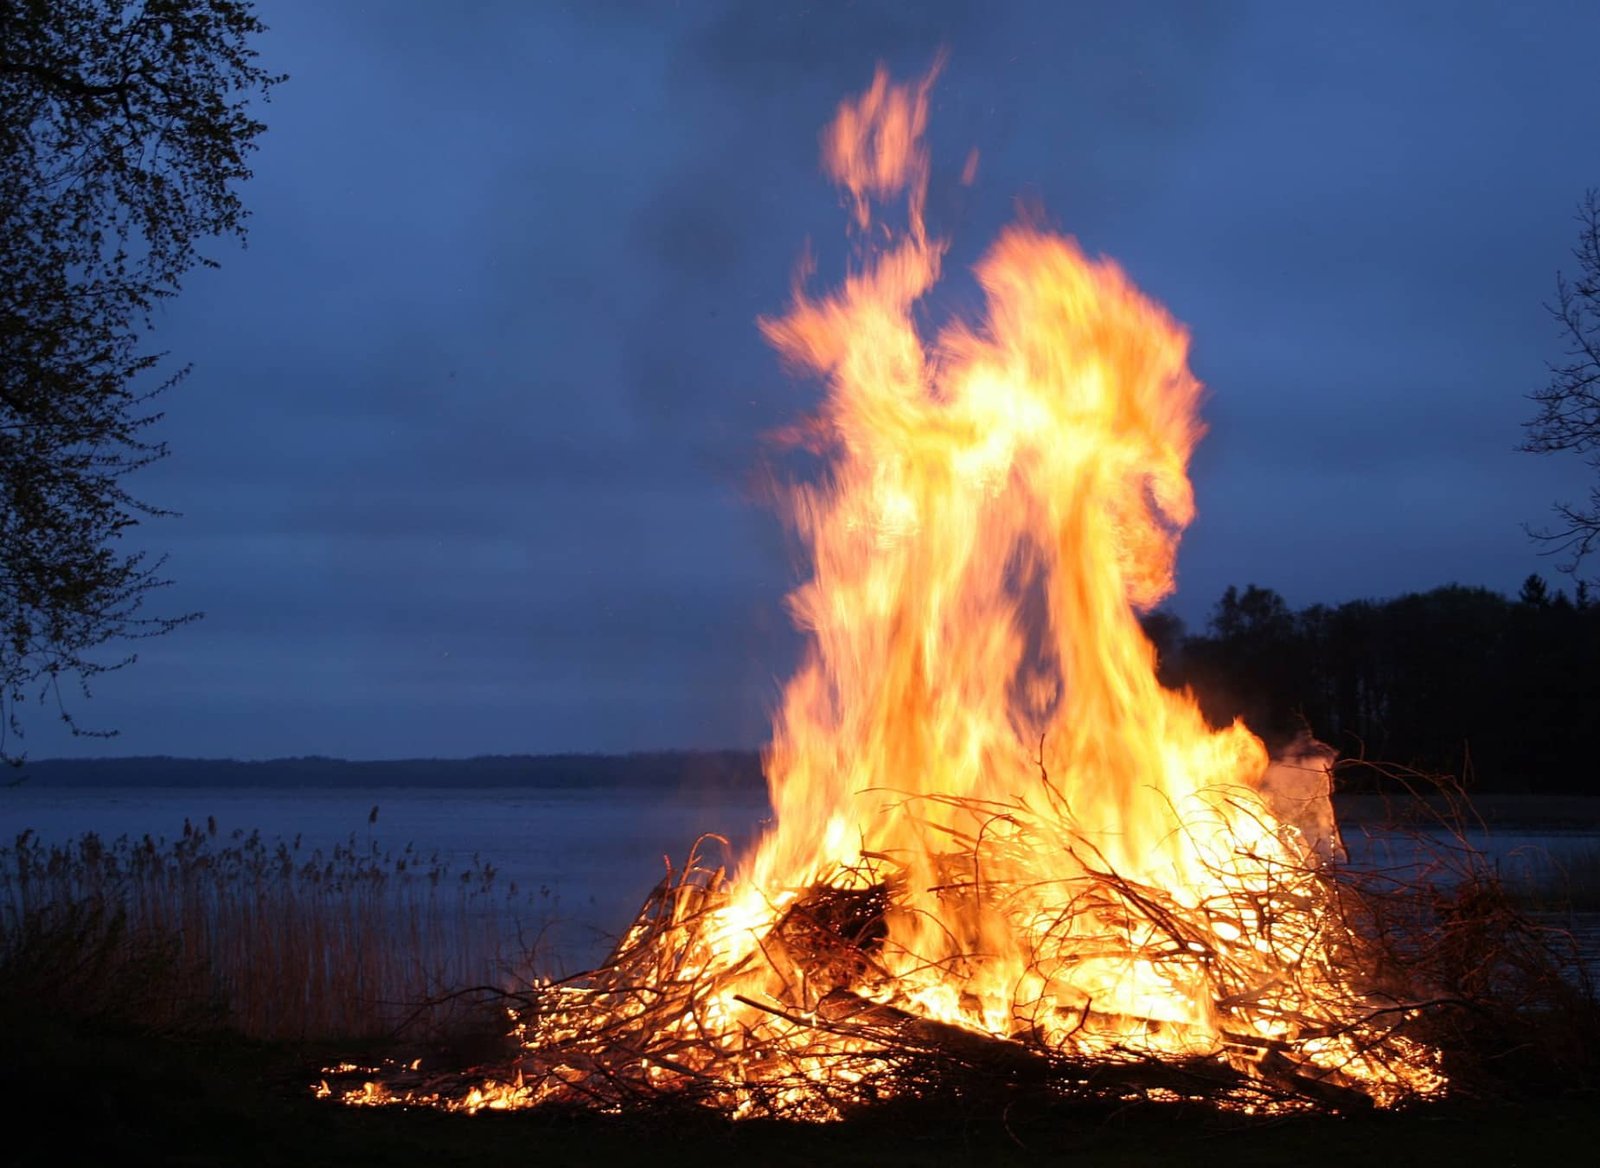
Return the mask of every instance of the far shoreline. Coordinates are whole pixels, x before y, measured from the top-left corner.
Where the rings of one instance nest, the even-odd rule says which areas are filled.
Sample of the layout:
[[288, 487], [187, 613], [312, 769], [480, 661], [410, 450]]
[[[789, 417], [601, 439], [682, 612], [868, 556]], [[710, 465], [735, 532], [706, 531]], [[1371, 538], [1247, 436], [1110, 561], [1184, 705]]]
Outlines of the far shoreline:
[[[33, 791], [230, 789], [267, 791], [324, 790], [496, 790], [562, 793], [600, 792], [705, 799], [723, 796], [745, 800], [765, 795], [766, 786], [758, 750], [681, 750], [610, 754], [571, 754], [484, 756], [462, 759], [349, 760], [321, 757], [244, 760], [154, 756], [33, 760], [0, 775], [0, 783]], [[1381, 825], [1436, 826], [1464, 819], [1460, 826], [1557, 831], [1600, 832], [1600, 795], [1508, 791], [1413, 793], [1397, 783], [1390, 792], [1338, 791], [1333, 797], [1338, 822], [1345, 826]]]

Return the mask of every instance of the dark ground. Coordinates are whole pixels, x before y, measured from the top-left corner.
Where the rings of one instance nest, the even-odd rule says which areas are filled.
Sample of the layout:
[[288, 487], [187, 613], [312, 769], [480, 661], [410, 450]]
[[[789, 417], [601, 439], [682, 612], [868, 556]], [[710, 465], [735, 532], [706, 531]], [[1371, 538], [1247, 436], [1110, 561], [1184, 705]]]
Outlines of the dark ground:
[[396, 1109], [355, 1109], [315, 1100], [308, 1091], [322, 1062], [353, 1055], [211, 1037], [201, 1040], [163, 1038], [35, 1017], [0, 1018], [0, 1088], [13, 1108], [4, 1161], [16, 1167], [70, 1163], [205, 1165], [474, 1165], [798, 1165], [1130, 1165], [1359, 1165], [1370, 1164], [1542, 1166], [1561, 1161], [1589, 1162], [1600, 1139], [1600, 1098], [1586, 1095], [1490, 1105], [1460, 1102], [1399, 1115], [1303, 1118], [1250, 1123], [1201, 1112], [1128, 1109], [1112, 1114], [963, 1114], [948, 1107], [892, 1111], [838, 1125], [728, 1124], [702, 1114], [623, 1118], [534, 1112], [464, 1116]]

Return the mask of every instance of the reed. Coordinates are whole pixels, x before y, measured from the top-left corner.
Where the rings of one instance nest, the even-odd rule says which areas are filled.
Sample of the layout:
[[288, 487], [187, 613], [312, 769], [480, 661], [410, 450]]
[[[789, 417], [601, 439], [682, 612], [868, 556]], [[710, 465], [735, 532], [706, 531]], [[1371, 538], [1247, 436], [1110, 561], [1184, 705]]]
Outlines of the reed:
[[326, 850], [240, 831], [219, 837], [214, 819], [200, 828], [187, 823], [179, 839], [121, 837], [109, 843], [92, 832], [65, 843], [48, 843], [25, 831], [0, 852], [0, 987], [15, 1002], [164, 1030], [224, 1025], [248, 1036], [267, 1039], [373, 1038], [409, 1028], [415, 1033], [449, 1030], [474, 1012], [473, 999], [451, 992], [464, 985], [507, 985], [529, 974], [532, 955], [526, 937], [553, 912], [548, 890], [520, 890], [478, 859], [458, 866], [409, 846], [395, 853], [353, 835]]

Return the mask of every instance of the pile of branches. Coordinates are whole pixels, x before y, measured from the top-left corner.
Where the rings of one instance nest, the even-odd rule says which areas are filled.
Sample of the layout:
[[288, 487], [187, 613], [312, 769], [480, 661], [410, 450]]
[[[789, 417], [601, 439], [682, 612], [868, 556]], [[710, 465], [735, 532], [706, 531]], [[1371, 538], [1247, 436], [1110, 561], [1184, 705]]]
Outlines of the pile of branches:
[[[623, 942], [600, 968], [563, 981], [504, 995], [519, 1048], [510, 1060], [473, 1067], [431, 1065], [427, 1058], [375, 1067], [328, 1068], [318, 1093], [351, 1103], [427, 1105], [452, 1110], [566, 1105], [633, 1114], [698, 1106], [733, 1115], [809, 1120], [839, 1118], [892, 1100], [957, 1101], [969, 1107], [1031, 1099], [1122, 1106], [1132, 1100], [1228, 1102], [1243, 1109], [1282, 1110], [1318, 1090], [1312, 1082], [1298, 1085], [1286, 1063], [1281, 1080], [1248, 1075], [1212, 1057], [1160, 1061], [1130, 1050], [1109, 1058], [1079, 1059], [1025, 1040], [1002, 1038], [919, 1016], [895, 1005], [877, 1003], [846, 987], [872, 975], [891, 903], [891, 885], [817, 885], [792, 905], [752, 958], [805, 970], [809, 990], [795, 1007], [734, 994], [758, 1020], [730, 1034], [711, 1014], [712, 1004], [746, 968], [706, 973], [693, 966], [687, 941], [727, 903], [724, 871], [689, 866], [680, 878], [657, 885]], [[1367, 1107], [1366, 1097], [1330, 1086], [1322, 1096], [1343, 1105]]]
[[[1281, 959], [1273, 982], [1230, 961], [1168, 894], [1091, 866], [1067, 898], [1063, 919], [1089, 911], [1138, 919], [1143, 959], [1201, 966], [1219, 1012], [1265, 1010], [1288, 1022], [1293, 1041], [1224, 1030], [1222, 1053], [1157, 1056], [1129, 1045], [1084, 1049], [1022, 1025], [1005, 1038], [928, 1018], [895, 997], [884, 962], [890, 919], [901, 899], [901, 875], [881, 860], [803, 888], [740, 963], [717, 964], [711, 942], [731, 895], [726, 872], [695, 854], [656, 888], [609, 959], [595, 971], [508, 996], [516, 1053], [489, 1066], [431, 1068], [423, 1064], [329, 1077], [323, 1092], [350, 1102], [426, 1104], [464, 1110], [566, 1105], [618, 1112], [703, 1105], [725, 1115], [810, 1119], [843, 1117], [890, 1100], [958, 1101], [966, 1105], [1065, 1104], [1121, 1108], [1133, 1103], [1197, 1104], [1251, 1113], [1367, 1110], [1374, 1104], [1372, 1087], [1305, 1053], [1318, 1043], [1341, 1042], [1368, 1071], [1394, 1075], [1384, 1106], [1419, 1102], [1442, 1092], [1408, 1090], [1405, 1061], [1431, 1059], [1455, 1094], [1499, 1096], [1521, 1087], [1592, 1085], [1599, 1036], [1593, 991], [1569, 935], [1519, 911], [1498, 883], [1492, 864], [1454, 836], [1418, 838], [1436, 853], [1424, 868], [1314, 867], [1285, 875], [1272, 911], [1310, 914], [1317, 928], [1304, 949]], [[1334, 997], [1304, 993], [1302, 961], [1331, 963], [1346, 972]], [[951, 869], [971, 871], [970, 861], [952, 852]], [[1089, 1002], [1076, 1025], [1097, 1022]], [[1023, 833], [1011, 845], [1038, 846]]]

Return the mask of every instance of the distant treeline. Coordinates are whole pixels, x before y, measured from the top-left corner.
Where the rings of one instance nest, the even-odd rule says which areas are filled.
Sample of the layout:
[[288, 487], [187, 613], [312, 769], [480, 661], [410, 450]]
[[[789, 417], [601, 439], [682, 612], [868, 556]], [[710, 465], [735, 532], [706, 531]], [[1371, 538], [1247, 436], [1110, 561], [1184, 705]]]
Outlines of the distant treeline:
[[[1598, 793], [1594, 730], [1600, 723], [1600, 607], [1581, 586], [1573, 598], [1531, 575], [1514, 600], [1482, 588], [1453, 585], [1383, 601], [1364, 600], [1292, 610], [1278, 593], [1262, 587], [1228, 588], [1202, 633], [1188, 634], [1178, 618], [1158, 610], [1144, 621], [1158, 652], [1163, 682], [1193, 689], [1209, 719], [1218, 725], [1239, 716], [1274, 746], [1305, 728], [1346, 756], [1452, 776], [1476, 790]], [[1342, 776], [1356, 787], [1375, 774], [1345, 767]]]
[[[1365, 759], [1463, 779], [1472, 790], [1600, 795], [1593, 728], [1600, 723], [1600, 607], [1581, 587], [1573, 599], [1532, 575], [1514, 600], [1485, 589], [1452, 585], [1382, 601], [1364, 600], [1292, 610], [1279, 594], [1263, 587], [1229, 588], [1215, 607], [1204, 632], [1190, 633], [1179, 618], [1160, 610], [1145, 616], [1145, 627], [1157, 649], [1161, 678], [1167, 686], [1192, 689], [1210, 721], [1221, 726], [1237, 716], [1276, 748], [1306, 729], [1349, 759]], [[506, 787], [758, 792], [764, 789], [759, 755], [753, 751], [667, 751], [621, 755], [582, 754], [362, 761], [312, 757], [251, 761], [155, 757], [32, 761], [0, 778], [53, 787]], [[1376, 773], [1347, 765], [1339, 771], [1344, 785], [1357, 790]]]
[[322, 757], [285, 758], [262, 761], [161, 757], [31, 760], [12, 773], [0, 773], [0, 777], [43, 787], [299, 787], [328, 789], [374, 787], [526, 787], [548, 789], [652, 788], [682, 791], [763, 791], [759, 754], [752, 751], [675, 751], [613, 755], [484, 756], [466, 759], [417, 759], [374, 761], [351, 761]]

